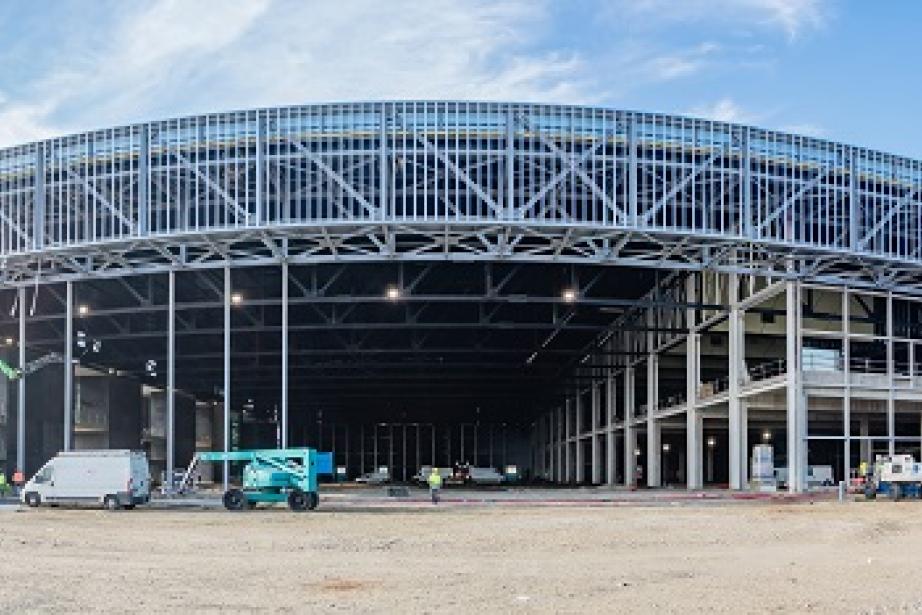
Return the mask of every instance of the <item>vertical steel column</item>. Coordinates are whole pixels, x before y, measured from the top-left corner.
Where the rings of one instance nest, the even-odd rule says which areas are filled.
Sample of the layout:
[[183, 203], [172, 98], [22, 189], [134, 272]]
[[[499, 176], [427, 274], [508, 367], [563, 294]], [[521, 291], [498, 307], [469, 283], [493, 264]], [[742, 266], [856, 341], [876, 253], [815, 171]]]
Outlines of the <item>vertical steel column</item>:
[[888, 440], [888, 455], [895, 455], [895, 436], [896, 432], [895, 427], [894, 360], [893, 329], [893, 292], [888, 290], [886, 302], [886, 331], [887, 339], [886, 343], [887, 379], [888, 384], [887, 395], [887, 418]]
[[168, 273], [168, 324], [167, 347], [167, 388], [166, 409], [167, 413], [166, 426], [166, 469], [167, 483], [172, 490], [175, 460], [175, 332], [175, 271], [171, 269]]
[[600, 396], [598, 383], [594, 380], [591, 386], [591, 414], [592, 418], [591, 453], [591, 480], [593, 485], [597, 485], [601, 483], [601, 475], [602, 465], [600, 455], [601, 450], [600, 443], [600, 435], [598, 432], [600, 425]]
[[66, 288], [64, 359], [64, 432], [63, 446], [65, 451], [71, 450], [73, 433], [73, 378], [74, 374], [73, 363], [73, 282], [67, 281]]
[[656, 353], [651, 351], [647, 358], [647, 415], [646, 419], [647, 437], [647, 463], [646, 482], [648, 487], [660, 487], [662, 483], [661, 463], [662, 459], [661, 440], [661, 426], [655, 415], [658, 404], [658, 357]]
[[[687, 332], [686, 349], [686, 451], [687, 464], [686, 475], [687, 488], [691, 490], [702, 488], [703, 476], [702, 467], [702, 453], [703, 421], [697, 408], [699, 348], [700, 338], [696, 330], [696, 310], [690, 307], [686, 309]], [[686, 280], [686, 300], [689, 304], [698, 303], [696, 280], [694, 275], [690, 275]]]
[[637, 442], [636, 431], [633, 423], [635, 412], [634, 379], [634, 365], [629, 365], [625, 368], [624, 397], [624, 434], [623, 439], [624, 481], [625, 487], [632, 487], [636, 485], [636, 467], [637, 461], [635, 453]]
[[606, 375], [606, 408], [605, 412], [606, 420], [606, 431], [607, 435], [606, 444], [606, 462], [607, 466], [606, 475], [606, 483], [610, 486], [614, 486], [616, 481], [617, 467], [615, 424], [615, 402], [617, 391], [613, 370], [613, 366], [609, 366]]
[[[231, 358], [230, 354], [231, 346], [231, 269], [225, 265], [224, 272], [224, 324], [223, 355], [224, 363], [223, 367], [224, 391], [223, 418], [223, 449], [225, 453], [230, 451], [231, 436], [230, 432], [231, 392]], [[229, 486], [229, 462], [225, 460], [223, 464], [223, 485], [225, 492]]]
[[288, 424], [289, 410], [289, 311], [289, 269], [288, 260], [283, 260], [281, 267], [282, 282], [281, 313], [281, 439], [281, 448], [288, 448], [288, 436], [289, 428]]
[[787, 320], [786, 324], [787, 410], [786, 422], [787, 436], [787, 470], [788, 490], [795, 493], [803, 491], [805, 478], [803, 463], [803, 452], [805, 447], [802, 415], [806, 412], [803, 394], [799, 351], [801, 318], [800, 287], [798, 282], [788, 281], [786, 287]]
[[850, 295], [847, 287], [842, 289], [842, 328], [843, 350], [843, 396], [842, 400], [843, 408], [843, 480], [849, 480], [851, 467], [851, 387], [850, 356]]
[[740, 377], [741, 351], [740, 344], [742, 319], [739, 304], [739, 275], [733, 272], [729, 275], [728, 296], [729, 309], [728, 332], [728, 428], [729, 456], [729, 488], [737, 491], [743, 487], [742, 472], [742, 461], [745, 454], [741, 440], [742, 420], [742, 411], [740, 397]]
[[577, 391], [574, 401], [574, 427], [575, 435], [574, 439], [575, 443], [575, 480], [577, 484], [582, 484], [585, 480], [585, 467], [584, 450], [582, 438], [584, 426], [582, 424], [582, 392]]
[[[26, 472], [25, 459], [26, 386], [24, 377], [20, 377], [17, 382], [17, 432], [16, 436], [17, 454], [16, 460], [18, 470], [24, 473]], [[26, 362], [26, 288], [21, 286], [18, 290], [19, 330], [19, 349], [18, 356], [20, 370], [24, 370]]]
[[570, 450], [572, 433], [571, 428], [571, 422], [570, 411], [571, 407], [570, 400], [566, 399], [564, 403], [564, 444], [563, 448], [564, 482], [568, 483], [572, 481], [573, 476]]

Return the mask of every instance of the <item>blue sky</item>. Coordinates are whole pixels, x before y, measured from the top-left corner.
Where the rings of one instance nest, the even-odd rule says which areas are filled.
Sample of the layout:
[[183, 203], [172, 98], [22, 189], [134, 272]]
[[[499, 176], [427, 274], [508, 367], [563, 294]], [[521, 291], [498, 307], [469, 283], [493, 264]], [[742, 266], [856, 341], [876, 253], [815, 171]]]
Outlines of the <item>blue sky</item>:
[[304, 0], [74, 1], [39, 2], [11, 0], [0, 6], [0, 145], [121, 123], [202, 112], [320, 101], [436, 98], [565, 102], [688, 114], [800, 132], [922, 158], [922, 126], [917, 111], [922, 92], [922, 1], [899, 0], [883, 3], [838, 0], [511, 0], [507, 2], [468, 1], [352, 0], [321, 2]]

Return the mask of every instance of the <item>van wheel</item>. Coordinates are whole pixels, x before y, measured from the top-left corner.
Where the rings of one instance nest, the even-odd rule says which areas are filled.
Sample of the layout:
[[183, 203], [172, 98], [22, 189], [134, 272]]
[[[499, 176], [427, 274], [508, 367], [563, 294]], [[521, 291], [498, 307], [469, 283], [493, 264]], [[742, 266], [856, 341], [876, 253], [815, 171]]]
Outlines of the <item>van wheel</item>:
[[133, 504], [128, 504], [123, 507], [126, 510], [134, 510], [136, 506]]
[[39, 506], [41, 502], [40, 494], [34, 492], [30, 492], [25, 495], [25, 502], [27, 506], [35, 508]]
[[104, 508], [109, 511], [114, 511], [118, 510], [119, 506], [118, 498], [113, 495], [106, 495], [103, 501]]
[[245, 494], [240, 489], [230, 489], [223, 495], [223, 503], [226, 509], [230, 511], [242, 511], [246, 505], [247, 501]]

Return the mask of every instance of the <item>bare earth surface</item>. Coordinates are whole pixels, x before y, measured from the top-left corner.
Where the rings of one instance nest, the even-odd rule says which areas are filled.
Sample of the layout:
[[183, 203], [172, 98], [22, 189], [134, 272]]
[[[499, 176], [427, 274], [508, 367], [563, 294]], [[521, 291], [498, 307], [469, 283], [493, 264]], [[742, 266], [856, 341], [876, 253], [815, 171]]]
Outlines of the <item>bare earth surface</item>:
[[142, 510], [114, 513], [92, 510], [3, 510], [0, 515], [0, 612], [209, 612], [223, 611], [328, 612], [690, 612], [901, 612], [922, 610], [922, 504], [885, 502], [759, 503], [662, 505], [462, 505], [449, 503], [436, 508], [417, 503], [394, 507], [338, 507], [334, 502], [313, 513], [295, 514], [279, 509], [234, 514], [216, 510]]

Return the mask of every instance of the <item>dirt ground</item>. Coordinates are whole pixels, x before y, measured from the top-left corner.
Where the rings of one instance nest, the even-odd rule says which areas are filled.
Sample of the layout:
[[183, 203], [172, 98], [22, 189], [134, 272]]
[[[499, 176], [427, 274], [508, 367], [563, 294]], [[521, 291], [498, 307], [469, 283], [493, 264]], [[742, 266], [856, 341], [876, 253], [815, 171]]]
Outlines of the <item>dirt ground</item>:
[[279, 509], [234, 514], [215, 510], [138, 510], [131, 512], [45, 509], [0, 511], [0, 613], [116, 611], [170, 612], [263, 611], [288, 612], [670, 612], [687, 611], [750, 612], [901, 612], [922, 610], [922, 504], [909, 502], [786, 504], [768, 503], [638, 506], [418, 506], [318, 511], [298, 514]]

